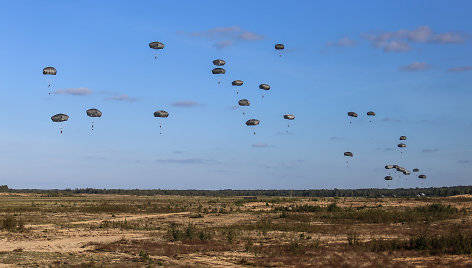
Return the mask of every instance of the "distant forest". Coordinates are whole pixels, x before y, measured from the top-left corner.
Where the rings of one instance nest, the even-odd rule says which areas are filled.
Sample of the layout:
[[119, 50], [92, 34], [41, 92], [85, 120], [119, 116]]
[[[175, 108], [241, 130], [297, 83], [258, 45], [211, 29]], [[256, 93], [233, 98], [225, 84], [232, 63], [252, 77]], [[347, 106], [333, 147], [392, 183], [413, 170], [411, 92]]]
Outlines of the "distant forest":
[[415, 188], [377, 189], [373, 188], [363, 189], [335, 189], [303, 190], [234, 190], [230, 189], [218, 190], [196, 190], [192, 189], [186, 190], [171, 190], [153, 189], [149, 190], [133, 189], [98, 189], [90, 188], [68, 189], [11, 189], [6, 185], [0, 185], [0, 192], [19, 193], [31, 193], [44, 194], [52, 196], [64, 196], [78, 194], [115, 194], [144, 196], [163, 195], [198, 196], [223, 197], [240, 196], [260, 196], [287, 197], [291, 196], [296, 197], [378, 197], [382, 196], [389, 197], [393, 196], [402, 197], [414, 197], [418, 195], [443, 197], [464, 194], [472, 194], [472, 186], [433, 187], [429, 188]]

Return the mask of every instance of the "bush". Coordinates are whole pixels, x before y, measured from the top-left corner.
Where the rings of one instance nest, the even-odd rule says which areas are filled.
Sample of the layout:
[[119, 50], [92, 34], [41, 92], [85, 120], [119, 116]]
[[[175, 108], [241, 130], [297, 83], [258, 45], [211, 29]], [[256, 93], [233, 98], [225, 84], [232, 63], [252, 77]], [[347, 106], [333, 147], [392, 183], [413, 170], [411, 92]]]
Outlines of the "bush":
[[17, 231], [21, 232], [24, 231], [24, 223], [22, 219], [20, 218], [14, 218], [16, 217], [12, 215], [8, 215], [1, 221], [2, 225], [2, 229], [4, 229], [8, 231]]

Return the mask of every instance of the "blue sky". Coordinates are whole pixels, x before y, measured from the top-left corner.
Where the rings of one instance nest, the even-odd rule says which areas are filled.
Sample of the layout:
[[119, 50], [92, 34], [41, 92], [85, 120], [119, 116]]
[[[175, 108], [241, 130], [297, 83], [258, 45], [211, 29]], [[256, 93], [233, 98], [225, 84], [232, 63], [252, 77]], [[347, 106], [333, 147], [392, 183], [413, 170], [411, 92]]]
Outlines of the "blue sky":
[[[223, 189], [298, 189], [388, 187], [383, 178], [389, 173], [383, 168], [387, 164], [399, 164], [410, 170], [418, 168], [429, 177], [423, 184], [414, 176], [396, 176], [390, 187], [469, 185], [472, 172], [472, 121], [471, 115], [472, 58], [471, 1], [361, 1], [240, 1], [234, 2], [194, 1], [141, 1], [137, 3], [114, 1], [11, 1], [3, 3], [0, 13], [0, 100], [0, 183], [16, 188], [65, 188], [86, 187], [109, 188]], [[66, 113], [71, 117], [63, 125], [63, 135], [49, 117], [58, 113]], [[53, 65], [58, 71], [50, 90], [41, 69]], [[226, 75], [212, 76], [213, 59], [225, 59]], [[93, 132], [85, 110], [99, 108], [104, 115], [97, 119]], [[169, 117], [162, 120], [163, 134], [159, 134], [159, 119], [153, 117], [153, 112], [161, 109], [169, 111]], [[159, 41], [166, 45], [155, 60], [148, 42]], [[252, 102], [245, 115], [235, 106], [242, 97]], [[251, 118], [262, 121], [255, 129], [256, 133], [244, 123]], [[403, 153], [396, 147], [402, 134], [408, 137]], [[237, 79], [245, 81], [238, 94], [230, 82]], [[283, 115], [288, 113], [297, 116], [288, 129]], [[261, 98], [260, 83], [268, 83], [272, 88]], [[286, 44], [281, 58], [273, 47], [277, 43]], [[356, 111], [360, 116], [349, 123], [347, 111]], [[371, 109], [377, 114], [370, 123], [365, 113]], [[346, 166], [345, 150], [355, 155]]]

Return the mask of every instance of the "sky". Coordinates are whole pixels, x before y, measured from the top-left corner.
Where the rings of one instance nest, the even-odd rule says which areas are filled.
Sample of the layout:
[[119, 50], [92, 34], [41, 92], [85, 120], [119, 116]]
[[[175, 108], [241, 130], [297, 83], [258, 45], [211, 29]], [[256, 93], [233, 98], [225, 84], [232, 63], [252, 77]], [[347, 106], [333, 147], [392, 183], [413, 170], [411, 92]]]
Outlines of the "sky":
[[[206, 189], [300, 189], [430, 187], [439, 186], [470, 185], [472, 172], [472, 90], [472, 24], [470, 17], [471, 1], [125, 1], [84, 1], [10, 1], [2, 3], [0, 14], [0, 185], [6, 184], [11, 188], [75, 188]], [[419, 168], [421, 172], [406, 176], [384, 169], [387, 164], [398, 164], [409, 170]], [[225, 75], [212, 75], [214, 59], [226, 60]], [[50, 118], [59, 112], [69, 115], [69, 121], [55, 124]], [[103, 116], [92, 121], [85, 111], [91, 108], [101, 109]], [[43, 76], [42, 69], [48, 66], [57, 68], [57, 76]], [[164, 42], [165, 48], [157, 51], [149, 48], [149, 42]], [[154, 118], [153, 113], [159, 109], [169, 112], [169, 118]], [[237, 104], [243, 97], [252, 103], [244, 112]], [[260, 126], [248, 127], [244, 122], [253, 118], [260, 120]], [[401, 134], [407, 136], [406, 148], [397, 148]], [[237, 93], [231, 82], [237, 79], [245, 81]], [[286, 48], [279, 54], [273, 47], [282, 42]], [[295, 114], [294, 121], [284, 120], [283, 114]], [[268, 92], [258, 88], [262, 83], [271, 85]], [[349, 110], [358, 113], [357, 119], [347, 117]], [[395, 177], [389, 184], [383, 179], [389, 174]], [[428, 176], [423, 182], [417, 178], [420, 173]], [[375, 111], [376, 117], [367, 117], [367, 111]], [[347, 151], [353, 152], [353, 158], [342, 155]]]

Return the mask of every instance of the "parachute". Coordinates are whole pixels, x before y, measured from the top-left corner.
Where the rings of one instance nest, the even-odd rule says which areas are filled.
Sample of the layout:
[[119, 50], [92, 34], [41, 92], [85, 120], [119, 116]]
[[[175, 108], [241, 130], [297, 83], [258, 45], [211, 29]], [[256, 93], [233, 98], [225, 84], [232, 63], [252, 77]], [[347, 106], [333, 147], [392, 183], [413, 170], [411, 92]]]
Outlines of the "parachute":
[[[243, 85], [243, 81], [241, 80], [234, 80], [232, 83], [233, 86], [237, 86], [238, 87]], [[237, 87], [236, 93], [239, 94], [239, 90]]]
[[[358, 117], [357, 113], [353, 112], [349, 112], [346, 114], [350, 117]], [[350, 121], [350, 125], [352, 123], [351, 119]]]
[[250, 106], [250, 104], [249, 100], [245, 99], [242, 99], [238, 101], [238, 104], [241, 106]]
[[393, 169], [394, 168], [393, 165], [387, 165], [386, 164], [385, 169]]
[[405, 136], [400, 136], [399, 140], [405, 140], [408, 138]]
[[[92, 109], [88, 109], [86, 112], [87, 116], [94, 118], [100, 117], [102, 116], [102, 112], [100, 110], [93, 108]], [[92, 130], [94, 130], [94, 121], [92, 121]]]
[[[213, 74], [225, 74], [225, 72], [226, 72], [224, 68], [220, 68], [218, 67], [219, 68], [214, 68], [212, 71]], [[218, 84], [221, 84], [221, 82], [219, 79]]]
[[414, 168], [413, 171], [414, 172], [419, 172], [419, 169], [418, 168]]
[[[246, 123], [247, 126], [254, 126], [259, 125], [260, 121], [256, 119], [249, 119], [251, 120], [247, 120]], [[254, 136], [256, 134], [255, 130], [254, 132]]]
[[[295, 118], [295, 116], [291, 114], [285, 114], [283, 117], [284, 119], [289, 120], [294, 120]], [[289, 129], [290, 125], [289, 123], [287, 127], [288, 127]], [[288, 133], [288, 130], [287, 131]]]
[[357, 113], [353, 112], [348, 112], [348, 114], [347, 112], [348, 116], [353, 117], [358, 117]]
[[[260, 83], [259, 88], [266, 91], [270, 90], [270, 86], [267, 84], [261, 84]], [[262, 93], [262, 98], [264, 98], [264, 93]]]
[[[154, 117], [163, 118], [167, 118], [169, 115], [169, 113], [163, 110], [159, 110], [155, 112], [154, 113]], [[162, 134], [162, 123], [161, 121], [159, 122], [160, 126], [160, 134]]]
[[265, 90], [270, 90], [270, 86], [267, 84], [261, 84], [260, 83], [259, 88]]
[[397, 145], [399, 148], [405, 148], [406, 146], [406, 144], [402, 143], [401, 143]]
[[344, 152], [344, 156], [346, 156], [353, 157], [353, 153], [351, 152]]
[[[344, 156], [349, 157], [353, 157], [353, 153], [351, 152], [344, 152]], [[349, 165], [349, 160], [346, 160], [346, 166], [348, 169]]]
[[285, 116], [284, 114], [284, 119], [290, 120], [294, 120], [295, 118], [295, 116], [291, 114], [286, 114]]
[[213, 64], [216, 66], [222, 66], [226, 64], [227, 63], [223, 60], [221, 59], [217, 59], [213, 61]]
[[281, 58], [282, 54], [281, 51], [284, 50], [284, 45], [282, 44], [276, 44], [275, 47], [276, 50], [279, 51], [279, 55]]
[[387, 176], [383, 179], [386, 180], [391, 180], [394, 179], [390, 176]]
[[[376, 115], [375, 112], [371, 111], [368, 111], [367, 114], [367, 116], [375, 116]], [[369, 120], [369, 122], [372, 122], [372, 120]]]
[[422, 179], [426, 179], [428, 177], [426, 175], [422, 174], [417, 176], [419, 177], [418, 178]]
[[[57, 114], [51, 117], [51, 119], [54, 123], [55, 122], [59, 123], [67, 121], [69, 118], [69, 116], [65, 114], [64, 114], [60, 113], [62, 114]], [[60, 133], [62, 134], [63, 130], [62, 132], [62, 125], [60, 128]]]
[[48, 76], [53, 75], [55, 76], [57, 74], [57, 70], [53, 67], [45, 67], [43, 70], [43, 75], [45, 75], [46, 80], [48, 83], [48, 88], [50, 88], [52, 80], [52, 79], [53, 78]]
[[410, 171], [405, 170], [404, 172], [403, 170], [403, 174], [406, 175], [410, 175], [411, 174]]
[[[156, 50], [163, 49], [165, 45], [163, 43], [159, 42], [151, 42], [150, 44], [149, 42], [149, 47], [152, 49]], [[157, 59], [157, 50], [155, 54], [155, 59]]]
[[[246, 99], [242, 99], [238, 101], [239, 106], [243, 106], [242, 107], [246, 106], [250, 106], [250, 101]], [[246, 111], [243, 107], [243, 115], [245, 115]]]

